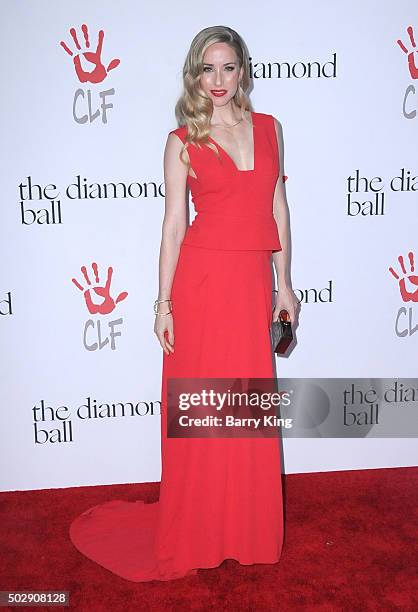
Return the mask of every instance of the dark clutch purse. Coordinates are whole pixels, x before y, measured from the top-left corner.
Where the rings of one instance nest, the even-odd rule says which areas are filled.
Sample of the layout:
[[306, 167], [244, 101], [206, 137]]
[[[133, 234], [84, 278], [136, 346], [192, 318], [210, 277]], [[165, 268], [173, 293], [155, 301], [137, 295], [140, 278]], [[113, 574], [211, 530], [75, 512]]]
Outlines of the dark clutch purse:
[[282, 354], [285, 352], [293, 338], [293, 336], [289, 314], [287, 310], [282, 309], [279, 314], [279, 319], [272, 322], [271, 329], [272, 345], [275, 353]]

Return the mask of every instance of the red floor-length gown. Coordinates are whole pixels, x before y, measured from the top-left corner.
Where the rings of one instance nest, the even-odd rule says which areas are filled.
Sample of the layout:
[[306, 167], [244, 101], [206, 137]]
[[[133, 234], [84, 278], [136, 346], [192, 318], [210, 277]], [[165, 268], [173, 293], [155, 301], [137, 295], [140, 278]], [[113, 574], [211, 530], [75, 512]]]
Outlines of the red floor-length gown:
[[[169, 580], [197, 573], [197, 569], [217, 567], [224, 559], [235, 559], [242, 564], [275, 563], [280, 559], [283, 541], [283, 511], [279, 437], [239, 438], [167, 438], [166, 397], [167, 378], [249, 377], [272, 378], [274, 373], [269, 329], [272, 315], [272, 285], [271, 252], [281, 249], [277, 226], [273, 216], [273, 194], [279, 171], [279, 157], [273, 116], [252, 112], [254, 163], [253, 170], [239, 170], [230, 156], [218, 145], [220, 160], [211, 148], [189, 146], [188, 151], [196, 178], [189, 175], [188, 181], [197, 215], [187, 231], [181, 247], [172, 287], [175, 352], [169, 355], [163, 354], [161, 429], [162, 470], [159, 501], [151, 504], [114, 500], [90, 508], [74, 519], [70, 528], [70, 537], [75, 547], [87, 557], [116, 574], [131, 581]], [[172, 131], [185, 143], [186, 126]]]

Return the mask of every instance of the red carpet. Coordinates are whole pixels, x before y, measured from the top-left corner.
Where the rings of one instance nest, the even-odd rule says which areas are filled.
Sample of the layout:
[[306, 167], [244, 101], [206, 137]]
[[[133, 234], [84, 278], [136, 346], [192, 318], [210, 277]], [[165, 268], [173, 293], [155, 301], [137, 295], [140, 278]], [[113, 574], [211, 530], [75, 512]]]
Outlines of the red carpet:
[[0, 493], [1, 521], [0, 590], [70, 590], [70, 609], [94, 612], [98, 611], [189, 610], [267, 611], [271, 610], [342, 611], [418, 610], [418, 467], [372, 470], [290, 475], [284, 477], [285, 539], [281, 561], [277, 565], [241, 566], [234, 560], [225, 560], [219, 568], [199, 571], [197, 575], [168, 582], [134, 583], [121, 579], [82, 556], [73, 546], [68, 537], [68, 526], [72, 519], [87, 507], [117, 497], [121, 499], [155, 501], [159, 494], [159, 483], [89, 487]]

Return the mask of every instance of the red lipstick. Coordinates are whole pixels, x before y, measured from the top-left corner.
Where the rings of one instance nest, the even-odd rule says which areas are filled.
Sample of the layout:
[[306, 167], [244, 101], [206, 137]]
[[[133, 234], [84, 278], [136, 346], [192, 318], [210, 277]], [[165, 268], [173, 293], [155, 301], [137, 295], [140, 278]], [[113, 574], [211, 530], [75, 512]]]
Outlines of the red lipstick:
[[227, 92], [227, 90], [211, 90], [211, 92], [214, 96], [219, 97], [220, 97], [226, 94]]

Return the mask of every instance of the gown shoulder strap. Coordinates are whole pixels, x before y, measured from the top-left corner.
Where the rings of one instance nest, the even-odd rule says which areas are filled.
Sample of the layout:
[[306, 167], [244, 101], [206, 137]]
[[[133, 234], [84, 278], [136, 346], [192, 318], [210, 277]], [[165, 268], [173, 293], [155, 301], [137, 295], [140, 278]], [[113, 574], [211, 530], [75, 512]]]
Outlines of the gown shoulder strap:
[[275, 153], [278, 152], [278, 145], [275, 124], [273, 115], [269, 114], [263, 114], [263, 122], [265, 126], [265, 129], [271, 144], [274, 148]]
[[275, 139], [275, 131], [274, 120], [273, 115], [264, 113], [260, 113], [256, 112], [255, 115], [255, 127], [260, 135], [264, 135], [263, 137], [267, 139], [271, 143], [273, 143]]
[[262, 113], [258, 113], [258, 122], [262, 124], [269, 133], [271, 133], [273, 129], [274, 130], [275, 130], [274, 123], [274, 119], [273, 115], [269, 114]]

